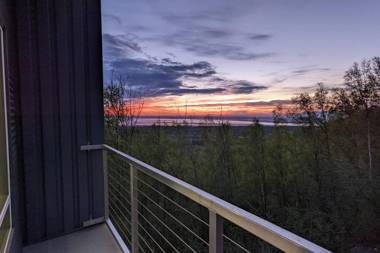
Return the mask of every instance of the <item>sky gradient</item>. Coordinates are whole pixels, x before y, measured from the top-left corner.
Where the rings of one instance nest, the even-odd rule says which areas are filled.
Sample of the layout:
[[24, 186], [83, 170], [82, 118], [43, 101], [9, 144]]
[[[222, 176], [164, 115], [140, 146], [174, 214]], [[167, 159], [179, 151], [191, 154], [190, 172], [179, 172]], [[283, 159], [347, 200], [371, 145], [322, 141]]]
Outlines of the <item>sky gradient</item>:
[[379, 22], [380, 0], [291, 0], [287, 1], [219, 0], [102, 0], [103, 30], [104, 77], [107, 84], [113, 71], [124, 76], [130, 87], [143, 93], [145, 102], [143, 116], [204, 116], [209, 114], [241, 117], [268, 116], [276, 104], [286, 104], [290, 98], [299, 93], [311, 91], [317, 82], [323, 82], [328, 88], [342, 85], [344, 72], [356, 61], [380, 55], [380, 35]]

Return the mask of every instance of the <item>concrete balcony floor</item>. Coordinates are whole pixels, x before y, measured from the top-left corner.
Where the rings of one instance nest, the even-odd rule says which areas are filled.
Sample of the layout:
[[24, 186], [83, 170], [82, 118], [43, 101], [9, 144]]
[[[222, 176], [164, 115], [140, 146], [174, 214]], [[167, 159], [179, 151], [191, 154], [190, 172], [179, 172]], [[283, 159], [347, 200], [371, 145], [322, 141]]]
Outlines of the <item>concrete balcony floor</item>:
[[117, 243], [109, 230], [106, 224], [94, 225], [96, 226], [89, 227], [77, 232], [72, 233], [67, 235], [43, 242], [29, 246], [24, 248], [23, 253], [85, 253], [89, 252], [94, 253], [122, 253]]

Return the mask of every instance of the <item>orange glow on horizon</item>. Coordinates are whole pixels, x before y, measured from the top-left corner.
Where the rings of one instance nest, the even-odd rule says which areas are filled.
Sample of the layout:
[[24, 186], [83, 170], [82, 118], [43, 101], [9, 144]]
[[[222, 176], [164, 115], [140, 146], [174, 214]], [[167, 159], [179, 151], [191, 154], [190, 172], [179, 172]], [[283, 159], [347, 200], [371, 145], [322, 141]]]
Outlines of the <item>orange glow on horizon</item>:
[[[175, 117], [179, 118], [188, 117], [197, 117], [201, 118], [206, 116], [221, 117], [266, 117], [271, 116], [273, 111], [276, 107], [276, 103], [269, 100], [261, 100], [262, 96], [256, 98], [251, 94], [240, 94], [238, 95], [232, 94], [210, 95], [200, 94], [191, 95], [175, 96], [166, 96], [143, 98], [142, 100], [136, 101], [135, 108], [124, 108], [124, 114], [130, 114], [130, 110], [141, 113], [139, 115], [143, 117]], [[105, 113], [110, 115], [115, 114], [109, 109], [105, 108]], [[288, 106], [286, 99], [281, 103], [284, 108]], [[141, 104], [143, 108], [136, 108], [140, 106]]]
[[202, 96], [201, 98], [196, 98], [188, 99], [168, 97], [150, 98], [145, 100], [141, 115], [145, 117], [151, 117], [164, 116], [177, 117], [192, 116], [196, 117], [213, 116], [243, 116], [247, 117], [270, 116], [277, 105], [272, 104], [259, 104], [255, 105], [251, 100], [245, 100], [240, 97], [227, 99], [218, 96], [206, 98]]

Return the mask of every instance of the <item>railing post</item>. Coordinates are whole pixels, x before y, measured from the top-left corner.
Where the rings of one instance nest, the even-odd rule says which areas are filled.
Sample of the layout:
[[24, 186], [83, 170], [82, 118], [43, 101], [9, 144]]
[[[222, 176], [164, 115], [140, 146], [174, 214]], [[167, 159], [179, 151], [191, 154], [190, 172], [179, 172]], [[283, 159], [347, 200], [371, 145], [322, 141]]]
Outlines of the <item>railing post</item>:
[[104, 196], [105, 214], [105, 219], [107, 220], [109, 217], [109, 198], [108, 179], [108, 151], [105, 149], [103, 149], [102, 152], [103, 165], [104, 181]]
[[138, 253], [139, 249], [138, 232], [138, 201], [137, 180], [137, 170], [131, 163], [130, 165], [130, 181], [131, 213], [131, 233], [132, 239], [131, 252], [134, 253]]
[[209, 253], [222, 253], [223, 251], [223, 218], [211, 210], [209, 210]]

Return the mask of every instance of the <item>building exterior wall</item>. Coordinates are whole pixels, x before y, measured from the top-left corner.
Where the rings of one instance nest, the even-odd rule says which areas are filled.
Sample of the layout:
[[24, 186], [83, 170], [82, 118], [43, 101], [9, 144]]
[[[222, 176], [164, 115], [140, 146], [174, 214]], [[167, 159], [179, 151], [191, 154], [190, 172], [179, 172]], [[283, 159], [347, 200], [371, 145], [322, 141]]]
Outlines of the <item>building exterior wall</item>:
[[104, 216], [104, 200], [102, 162], [101, 151], [89, 152], [80, 151], [80, 146], [90, 143], [98, 144], [103, 142], [102, 64], [100, 0], [17, 0], [17, 9], [20, 77], [20, 93], [24, 168], [26, 225], [25, 240], [28, 244], [68, 233], [80, 228], [85, 221]]

